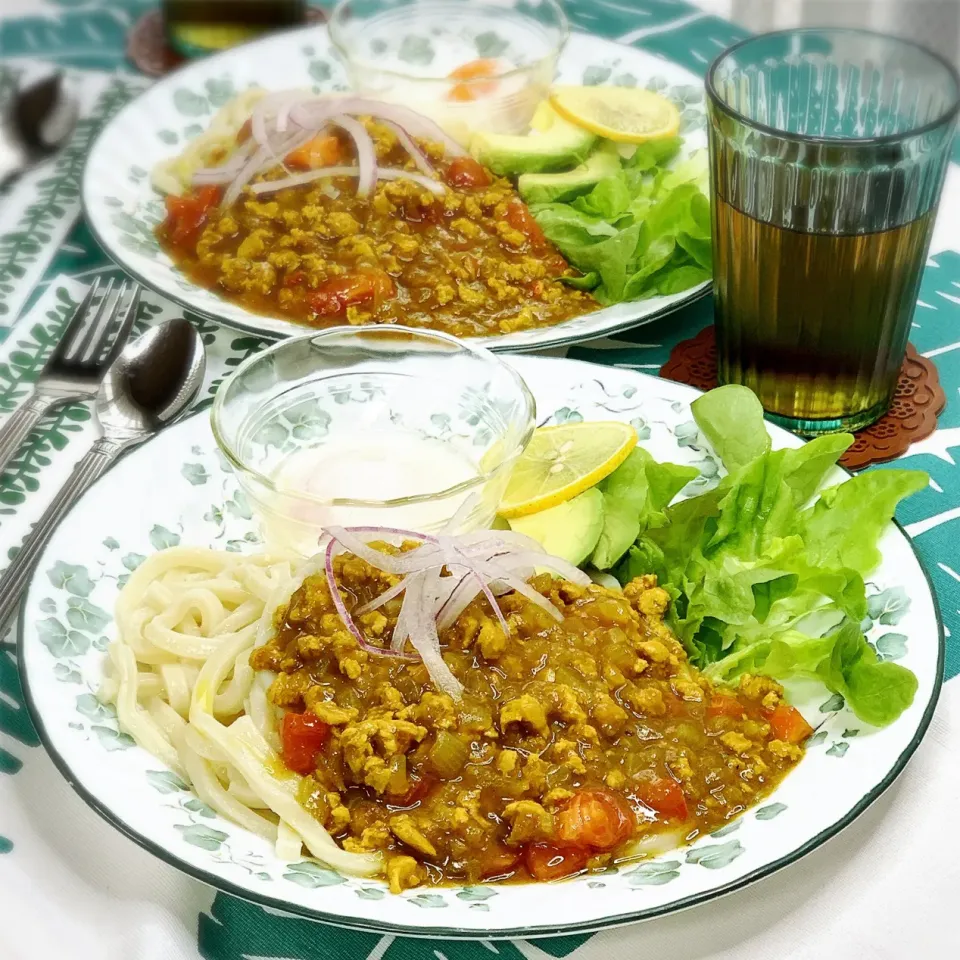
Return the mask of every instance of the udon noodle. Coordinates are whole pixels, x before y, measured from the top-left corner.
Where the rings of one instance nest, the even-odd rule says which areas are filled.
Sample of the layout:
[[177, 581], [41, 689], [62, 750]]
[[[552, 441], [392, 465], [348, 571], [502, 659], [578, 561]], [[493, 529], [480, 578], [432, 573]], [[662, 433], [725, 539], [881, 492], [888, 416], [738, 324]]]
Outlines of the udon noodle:
[[274, 844], [280, 859], [297, 859], [304, 845], [311, 855], [344, 872], [367, 876], [381, 871], [381, 856], [345, 852], [296, 798], [303, 778], [286, 767], [279, 756], [278, 717], [266, 694], [273, 675], [255, 672], [249, 665], [250, 650], [271, 640], [276, 628], [275, 615], [316, 566], [278, 552], [249, 555], [176, 546], [147, 558], [131, 576], [116, 604], [117, 639], [110, 644], [108, 673], [100, 691], [101, 700], [115, 704], [120, 728], [190, 785], [202, 801], [218, 813]]

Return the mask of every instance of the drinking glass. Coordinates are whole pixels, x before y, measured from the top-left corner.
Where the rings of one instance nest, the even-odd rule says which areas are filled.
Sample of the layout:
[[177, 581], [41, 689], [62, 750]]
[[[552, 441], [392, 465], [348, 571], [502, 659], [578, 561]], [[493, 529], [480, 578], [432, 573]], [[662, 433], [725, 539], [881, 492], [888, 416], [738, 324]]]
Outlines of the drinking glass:
[[901, 367], [960, 106], [960, 79], [952, 65], [911, 42], [851, 29], [797, 29], [750, 38], [720, 54], [707, 75], [715, 277], [714, 295], [719, 382], [745, 384], [756, 392], [771, 420], [803, 435], [859, 429], [878, 419], [889, 407]]

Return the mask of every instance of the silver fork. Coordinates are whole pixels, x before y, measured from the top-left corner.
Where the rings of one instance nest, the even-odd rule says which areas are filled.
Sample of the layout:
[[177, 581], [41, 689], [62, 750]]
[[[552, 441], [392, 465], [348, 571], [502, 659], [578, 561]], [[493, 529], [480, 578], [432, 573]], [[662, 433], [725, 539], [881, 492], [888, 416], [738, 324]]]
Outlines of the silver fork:
[[0, 475], [38, 421], [51, 409], [66, 402], [94, 398], [105, 373], [128, 339], [137, 311], [141, 289], [134, 283], [126, 307], [122, 306], [128, 291], [128, 282], [124, 281], [110, 304], [114, 282], [111, 278], [97, 304], [93, 306], [101, 284], [98, 278], [90, 288], [64, 330], [61, 340], [43, 368], [32, 395], [0, 428]]

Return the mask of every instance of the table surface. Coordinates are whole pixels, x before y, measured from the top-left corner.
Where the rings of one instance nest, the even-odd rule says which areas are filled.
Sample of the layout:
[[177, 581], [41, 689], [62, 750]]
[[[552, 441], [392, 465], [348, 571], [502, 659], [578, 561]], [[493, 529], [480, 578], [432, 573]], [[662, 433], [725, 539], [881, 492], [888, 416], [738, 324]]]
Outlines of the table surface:
[[[960, 889], [960, 844], [943, 817], [960, 803], [960, 681], [948, 682], [926, 741], [898, 783], [840, 836], [793, 866], [758, 885], [682, 914], [600, 934], [527, 942], [436, 942], [347, 931], [263, 910], [180, 875], [112, 830], [78, 799], [45, 755], [26, 715], [11, 635], [0, 642], [0, 955], [6, 960], [60, 957], [71, 960], [295, 958], [299, 960], [480, 960], [492, 953], [506, 960], [624, 958], [830, 960], [918, 957], [935, 960], [960, 954], [960, 928], [951, 909]], [[86, 151], [104, 121], [147, 84], [123, 59], [125, 33], [140, 14], [155, 5], [145, 0], [0, 0], [0, 88], [59, 65], [83, 100], [84, 118], [69, 149], [0, 198], [0, 384], [0, 421], [24, 399], [70, 309], [93, 277], [117, 274], [80, 218], [78, 186]], [[919, 352], [935, 359], [949, 401], [934, 435], [911, 448], [900, 464], [929, 471], [932, 486], [903, 507], [899, 518], [915, 541], [937, 589], [947, 634], [946, 681], [960, 673], [960, 469], [960, 222], [960, 140], [948, 176], [911, 337]], [[744, 30], [680, 0], [565, 0], [574, 27], [642, 48], [701, 74], [716, 52], [744, 35]], [[81, 454], [95, 427], [88, 407], [74, 404], [45, 419], [0, 481], [0, 552], [14, 550]], [[709, 299], [617, 338], [569, 347], [569, 357], [656, 373], [674, 345], [712, 322], [712, 305]], [[211, 365], [205, 400], [223, 375], [263, 343], [200, 321]], [[143, 321], [179, 312], [160, 298], [148, 296]]]

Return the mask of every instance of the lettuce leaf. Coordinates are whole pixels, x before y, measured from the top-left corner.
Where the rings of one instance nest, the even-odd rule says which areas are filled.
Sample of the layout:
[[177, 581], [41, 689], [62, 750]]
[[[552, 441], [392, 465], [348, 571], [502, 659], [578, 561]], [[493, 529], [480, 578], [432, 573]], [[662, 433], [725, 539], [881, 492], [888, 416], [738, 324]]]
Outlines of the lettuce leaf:
[[881, 556], [877, 543], [899, 500], [926, 487], [929, 481], [928, 475], [921, 471], [887, 470], [862, 473], [838, 485], [821, 492], [819, 500], [803, 514], [802, 521], [809, 559], [814, 564], [836, 564], [851, 567], [865, 576], [879, 564]]
[[848, 705], [861, 720], [878, 727], [889, 724], [911, 705], [918, 686], [916, 676], [902, 665], [886, 661], [880, 661], [875, 650], [867, 641], [856, 625], [848, 620], [833, 637], [834, 641], [830, 654], [817, 664], [816, 673], [830, 690], [844, 696]]
[[591, 558], [592, 565], [602, 571], [613, 567], [647, 527], [663, 520], [663, 510], [682, 488], [699, 474], [696, 468], [657, 462], [644, 448], [636, 447], [622, 464], [608, 477], [598, 485], [604, 499], [604, 526]]
[[621, 170], [598, 181], [592, 189], [568, 201], [531, 205], [531, 210], [545, 235], [573, 266], [592, 279], [589, 288], [602, 304], [677, 293], [711, 278], [712, 272], [711, 222], [707, 188], [706, 152], [701, 151], [673, 167], [663, 166], [677, 155], [679, 139], [640, 144], [632, 155], [621, 160]]
[[771, 449], [771, 442], [763, 422], [763, 409], [758, 398], [749, 388], [738, 385], [726, 385], [707, 392], [692, 403], [691, 409], [698, 426], [730, 474]]
[[668, 623], [687, 648], [692, 661], [716, 680], [734, 681], [745, 672], [764, 673], [783, 681], [799, 675], [819, 679], [830, 691], [842, 694], [860, 719], [875, 726], [892, 722], [912, 701], [917, 685], [913, 674], [901, 665], [882, 661], [858, 628], [867, 611], [864, 579], [882, 559], [878, 544], [900, 500], [927, 485], [926, 473], [898, 470], [870, 471], [816, 493], [852, 440], [850, 435], [824, 436], [797, 448], [771, 450], [759, 404], [744, 388], [723, 387], [694, 402], [694, 419], [730, 471], [713, 490], [665, 507], [641, 531], [613, 570], [620, 583], [652, 572], [673, 597]]

